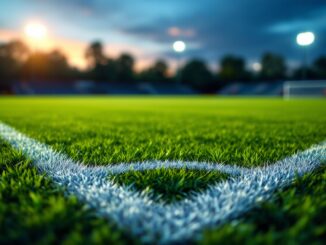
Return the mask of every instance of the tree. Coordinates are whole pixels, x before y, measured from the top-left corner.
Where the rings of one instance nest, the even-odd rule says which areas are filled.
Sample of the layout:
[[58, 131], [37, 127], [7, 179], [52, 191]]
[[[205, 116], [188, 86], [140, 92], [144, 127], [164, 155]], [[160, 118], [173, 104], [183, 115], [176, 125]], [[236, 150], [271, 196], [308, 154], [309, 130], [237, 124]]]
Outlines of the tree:
[[47, 57], [49, 65], [49, 77], [53, 79], [68, 78], [72, 75], [73, 72], [71, 67], [69, 65], [66, 57], [61, 51], [57, 50], [54, 50], [48, 54]]
[[262, 68], [260, 73], [260, 77], [261, 79], [272, 80], [282, 79], [286, 77], [286, 67], [284, 59], [281, 55], [279, 55], [271, 53], [266, 53], [262, 56], [261, 60]]
[[38, 79], [43, 79], [41, 80], [48, 78], [49, 69], [50, 69], [48, 61], [48, 57], [46, 53], [42, 52], [35, 52], [30, 55], [24, 64], [22, 68], [22, 73], [24, 78], [33, 79], [31, 80]]
[[141, 71], [140, 78], [140, 79], [144, 81], [155, 82], [160, 82], [167, 81], [168, 79], [168, 67], [167, 63], [163, 60], [157, 60], [152, 67], [150, 67], [142, 72]]
[[206, 86], [211, 84], [212, 82], [213, 77], [211, 72], [206, 65], [204, 61], [198, 59], [194, 59], [194, 60], [189, 61], [183, 68], [181, 72], [181, 77], [182, 83], [190, 85], [196, 89], [200, 89]]
[[95, 80], [99, 81], [104, 80], [108, 80], [109, 75], [107, 74], [110, 72], [107, 65], [109, 60], [106, 57], [103, 50], [103, 46], [101, 42], [98, 41], [92, 42], [86, 50], [85, 55], [90, 71], [89, 72], [90, 77]]
[[10, 80], [18, 77], [19, 75], [20, 70], [23, 63], [27, 58], [29, 53], [29, 50], [27, 46], [22, 42], [18, 40], [13, 40], [15, 41], [7, 42], [9, 43], [0, 44], [0, 79]]
[[107, 58], [104, 53], [102, 42], [97, 41], [90, 44], [85, 53], [86, 58], [90, 69], [89, 74], [92, 79], [99, 81], [131, 81], [134, 77], [134, 73], [133, 69], [134, 65], [134, 59], [131, 55], [127, 54], [123, 54], [119, 56], [116, 60]]
[[134, 78], [134, 58], [129, 54], [124, 53], [126, 54], [121, 54], [117, 60], [116, 59], [117, 77], [119, 81], [119, 82], [132, 81]]
[[249, 76], [248, 77], [248, 73], [245, 69], [245, 61], [241, 57], [237, 57], [232, 55], [225, 55], [221, 60], [220, 64], [221, 68], [219, 73], [219, 77], [224, 81], [225, 81], [246, 80]]
[[22, 73], [25, 78], [36, 79], [48, 80], [61, 79], [70, 79], [79, 72], [69, 66], [66, 56], [62, 52], [58, 50], [54, 50], [48, 53], [42, 52], [36, 52], [30, 55], [24, 64], [22, 68]]
[[159, 60], [157, 61], [156, 61], [152, 69], [153, 74], [156, 78], [157, 81], [164, 81], [168, 79], [168, 67], [167, 63], [163, 60]]
[[107, 59], [104, 54], [103, 50], [103, 46], [101, 42], [100, 41], [96, 41], [92, 43], [91, 43], [89, 47], [87, 48], [85, 53], [85, 57], [88, 63], [89, 67], [93, 68], [97, 66], [98, 65], [105, 65], [107, 61]]
[[321, 79], [326, 79], [326, 56], [320, 56], [320, 57], [316, 59], [313, 63], [313, 67], [312, 68], [315, 74], [316, 78]]

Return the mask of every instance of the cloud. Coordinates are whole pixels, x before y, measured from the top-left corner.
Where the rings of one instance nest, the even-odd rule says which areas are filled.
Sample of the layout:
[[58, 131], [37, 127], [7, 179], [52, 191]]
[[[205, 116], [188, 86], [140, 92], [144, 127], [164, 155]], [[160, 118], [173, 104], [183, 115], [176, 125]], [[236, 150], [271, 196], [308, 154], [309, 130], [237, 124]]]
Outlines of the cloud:
[[[126, 33], [153, 40], [157, 42], [168, 43], [172, 42], [177, 34], [183, 33], [179, 30], [194, 30], [197, 35], [183, 35], [183, 38], [190, 43], [197, 44], [196, 47], [188, 51], [188, 55], [197, 56], [202, 56], [213, 59], [225, 53], [235, 53], [247, 56], [256, 56], [265, 51], [270, 50], [291, 56], [296, 53], [294, 42], [294, 36], [296, 32], [307, 28], [319, 30], [317, 35], [324, 36], [326, 31], [325, 22], [325, 14], [326, 6], [323, 1], [311, 0], [313, 1], [291, 0], [286, 2], [286, 9], [284, 6], [284, 1], [280, 0], [265, 2], [263, 4], [258, 0], [237, 0], [232, 2], [222, 1], [211, 2], [192, 12], [181, 12], [176, 19], [158, 17], [154, 20], [138, 25], [134, 25], [124, 29]], [[167, 51], [166, 54], [172, 56], [172, 52]], [[170, 29], [170, 33], [165, 31]]]
[[200, 0], [168, 0], [162, 1], [140, 0], [68, 0], [31, 0], [27, 2], [12, 0], [5, 3], [0, 2], [0, 8], [5, 10], [3, 16], [0, 20], [0, 27], [13, 27], [15, 22], [21, 22], [32, 16], [43, 18], [53, 27], [51, 31], [62, 38], [79, 40], [85, 42], [99, 39], [109, 44], [118, 44], [141, 50], [148, 56], [162, 56], [166, 58], [174, 58], [174, 54], [171, 49], [171, 43], [177, 39], [181, 39], [187, 42], [188, 49], [184, 56], [204, 58], [214, 62], [227, 52], [241, 55], [253, 60], [266, 51], [274, 51], [293, 59], [299, 58], [298, 48], [295, 43], [295, 34], [302, 30], [312, 30], [316, 32], [316, 42], [314, 48], [315, 55], [325, 52], [321, 42], [326, 42], [326, 28], [325, 24], [326, 8], [325, 0], [276, 0], [272, 1], [250, 0]]

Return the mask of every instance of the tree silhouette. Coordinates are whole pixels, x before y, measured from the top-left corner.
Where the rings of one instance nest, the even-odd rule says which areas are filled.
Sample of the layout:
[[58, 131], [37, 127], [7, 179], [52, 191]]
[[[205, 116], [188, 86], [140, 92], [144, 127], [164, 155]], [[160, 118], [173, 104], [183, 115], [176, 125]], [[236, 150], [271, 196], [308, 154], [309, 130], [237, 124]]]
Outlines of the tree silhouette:
[[163, 82], [168, 80], [168, 67], [167, 63], [163, 60], [157, 60], [154, 64], [154, 65], [145, 70], [141, 72], [139, 76], [141, 81], [156, 82]]
[[29, 54], [29, 50], [27, 46], [22, 42], [18, 40], [14, 40], [12, 41], [4, 44], [0, 44], [0, 80], [6, 80], [17, 79], [19, 75], [21, 67], [27, 58]]
[[204, 61], [197, 59], [195, 59], [190, 61], [185, 65], [181, 71], [181, 75], [182, 83], [187, 84], [195, 88], [205, 87], [206, 86], [212, 83], [213, 77], [211, 72], [206, 65]]
[[320, 57], [316, 59], [313, 63], [313, 68], [312, 68], [314, 72], [316, 77], [319, 79], [326, 79], [326, 56], [320, 56]]
[[[70, 66], [65, 55], [60, 50], [54, 50], [50, 52], [35, 52], [31, 53], [26, 45], [22, 42], [18, 40], [14, 40], [7, 43], [0, 44], [0, 90], [8, 90], [10, 82], [14, 80], [21, 80], [36, 79], [44, 81], [49, 80], [63, 81], [67, 80], [87, 78], [96, 81], [119, 82], [129, 82], [135, 80], [136, 76], [138, 81], [162, 82], [173, 81], [173, 78], [168, 78], [168, 64], [163, 60], [158, 60], [147, 69], [136, 75], [134, 69], [135, 60], [132, 55], [125, 53], [121, 54], [118, 58], [114, 59], [106, 57], [102, 43], [98, 41], [89, 44], [85, 52], [85, 57], [88, 64], [88, 70], [84, 71], [80, 71]], [[214, 77], [204, 61], [197, 59], [190, 60], [181, 70], [181, 82], [190, 86], [202, 92], [214, 92], [228, 81], [239, 81], [248, 80], [253, 78], [245, 68], [245, 60], [240, 57], [230, 55], [226, 55], [221, 59], [219, 77]], [[286, 65], [283, 57], [269, 52], [264, 54], [261, 59], [262, 69], [256, 79], [274, 80], [286, 78]], [[305, 69], [309, 79], [326, 79], [326, 56], [321, 56], [315, 60], [311, 66]], [[298, 79], [302, 77], [302, 68], [299, 67], [293, 74], [292, 78]]]
[[284, 59], [281, 55], [275, 54], [268, 52], [263, 55], [261, 59], [262, 68], [260, 74], [260, 78], [266, 80], [271, 80], [284, 79], [286, 76], [286, 67]]
[[54, 50], [48, 54], [49, 72], [49, 77], [53, 79], [68, 78], [74, 75], [74, 71], [69, 65], [66, 57], [62, 52], [58, 50]]
[[221, 59], [220, 66], [221, 66], [219, 74], [220, 79], [224, 81], [229, 81], [244, 80], [248, 79], [248, 73], [245, 69], [245, 62], [243, 58], [238, 57], [231, 55], [226, 55]]
[[112, 61], [107, 58], [104, 53], [102, 44], [100, 41], [96, 41], [92, 43], [91, 43], [88, 48], [87, 48], [85, 53], [85, 57], [87, 61], [89, 69], [89, 77], [94, 80], [99, 81], [105, 81], [110, 80], [110, 81], [116, 78], [116, 68]]
[[163, 60], [157, 60], [153, 67], [153, 72], [157, 78], [158, 81], [162, 81], [167, 80], [168, 74], [168, 67], [167, 63]]
[[23, 75], [24, 77], [29, 79], [30, 80], [40, 79], [44, 80], [44, 79], [48, 78], [48, 76], [50, 68], [47, 54], [43, 52], [35, 52], [30, 55], [24, 64], [22, 69]]
[[103, 50], [103, 46], [101, 42], [100, 41], [96, 41], [92, 43], [91, 43], [88, 48], [87, 48], [85, 53], [85, 57], [90, 68], [94, 68], [98, 65], [105, 65], [107, 61], [107, 59], [104, 54]]
[[22, 67], [22, 73], [25, 78], [33, 79], [51, 80], [64, 79], [68, 79], [73, 77], [77, 73], [74, 69], [70, 67], [65, 56], [60, 50], [54, 50], [48, 53], [42, 52], [37, 52], [30, 55]]
[[121, 54], [116, 61], [117, 77], [119, 82], [125, 82], [132, 81], [134, 78], [134, 58], [129, 54], [123, 53], [125, 54]]

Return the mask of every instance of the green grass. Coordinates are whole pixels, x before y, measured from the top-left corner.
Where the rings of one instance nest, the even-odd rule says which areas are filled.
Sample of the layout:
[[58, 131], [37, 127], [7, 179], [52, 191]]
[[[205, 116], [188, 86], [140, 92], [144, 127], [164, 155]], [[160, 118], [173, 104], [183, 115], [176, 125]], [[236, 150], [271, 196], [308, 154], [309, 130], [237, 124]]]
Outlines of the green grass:
[[[101, 97], [32, 97], [10, 98], [2, 97], [0, 101], [0, 120], [14, 127], [20, 131], [65, 153], [74, 159], [88, 164], [99, 165], [150, 160], [172, 160], [218, 162], [249, 167], [274, 162], [292, 154], [305, 149], [326, 139], [326, 100], [298, 100], [284, 101], [280, 99], [218, 98], [122, 97], [107, 98]], [[121, 231], [105, 221], [95, 217], [91, 210], [87, 210], [72, 197], [65, 197], [62, 190], [52, 185], [50, 180], [38, 174], [29, 161], [1, 141], [0, 156], [0, 243], [26, 242], [35, 243], [57, 243], [58, 239], [67, 243], [90, 243], [95, 242], [102, 243], [131, 242]], [[274, 200], [265, 203], [236, 222], [205, 232], [203, 243], [208, 244], [224, 243], [247, 244], [286, 243], [288, 244], [322, 242], [325, 231], [325, 222], [322, 218], [325, 211], [325, 193], [326, 181], [325, 168], [300, 179], [292, 186], [276, 195]], [[132, 184], [139, 190], [151, 190], [168, 202], [177, 201], [191, 191], [202, 190], [209, 184], [226, 178], [217, 172], [159, 170], [142, 172], [130, 172], [116, 176], [113, 180], [120, 184]]]
[[190, 192], [197, 191], [202, 191], [209, 185], [227, 179], [228, 175], [217, 171], [190, 170], [184, 169], [158, 169], [154, 170], [136, 171], [131, 171], [116, 175], [111, 175], [109, 178], [120, 185], [131, 185], [139, 191], [144, 191], [153, 195], [154, 198], [161, 198], [167, 202], [171, 202], [178, 201], [186, 197]]
[[89, 164], [102, 164], [140, 161], [157, 159], [164, 160], [193, 160], [213, 162], [236, 163], [245, 166], [256, 166], [266, 162], [271, 163], [326, 139], [326, 119], [325, 112], [326, 104], [324, 100], [284, 101], [280, 99], [238, 99], [194, 98], [140, 98], [136, 97], [98, 98], [37, 98], [0, 98], [0, 119], [22, 131], [32, 137], [63, 151], [73, 158]]
[[250, 245], [261, 244], [325, 244], [326, 232], [326, 224], [325, 220], [326, 206], [326, 165], [314, 172], [296, 180], [294, 184], [285, 190], [277, 193], [272, 201], [266, 202], [247, 214], [241, 219], [235, 222], [223, 226], [210, 231], [206, 231], [203, 240], [200, 244], [246, 244]]
[[109, 244], [133, 244], [137, 240], [128, 238], [128, 235], [117, 229], [113, 224], [109, 224], [106, 220], [95, 217], [94, 212], [79, 203], [75, 197], [67, 197], [62, 194], [64, 190], [53, 185], [49, 179], [42, 175], [38, 174], [36, 169], [32, 165], [30, 161], [24, 158], [21, 153], [15, 151], [6, 143], [0, 140], [0, 244]]

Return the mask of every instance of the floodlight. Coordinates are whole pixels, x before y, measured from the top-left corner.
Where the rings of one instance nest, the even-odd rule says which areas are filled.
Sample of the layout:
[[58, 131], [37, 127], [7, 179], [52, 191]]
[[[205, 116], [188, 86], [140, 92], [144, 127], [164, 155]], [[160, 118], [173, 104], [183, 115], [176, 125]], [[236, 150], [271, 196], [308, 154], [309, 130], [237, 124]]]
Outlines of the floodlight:
[[315, 39], [315, 37], [314, 33], [310, 32], [303, 32], [298, 34], [296, 40], [298, 45], [303, 46], [307, 46], [311, 45], [314, 41]]
[[174, 51], [179, 53], [184, 52], [186, 48], [186, 44], [182, 41], [176, 41], [175, 43], [174, 41], [173, 47]]

